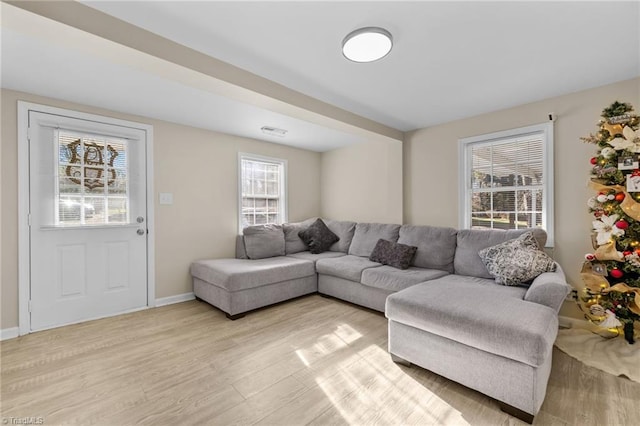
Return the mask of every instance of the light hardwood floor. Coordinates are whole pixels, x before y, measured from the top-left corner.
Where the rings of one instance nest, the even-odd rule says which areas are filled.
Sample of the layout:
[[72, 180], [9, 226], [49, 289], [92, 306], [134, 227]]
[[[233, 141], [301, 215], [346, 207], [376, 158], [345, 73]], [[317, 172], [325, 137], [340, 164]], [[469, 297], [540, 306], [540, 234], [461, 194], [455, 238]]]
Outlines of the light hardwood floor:
[[[387, 322], [383, 315], [342, 302], [314, 295], [255, 312], [232, 323], [219, 311], [202, 302], [193, 301], [31, 334], [1, 343], [1, 415], [6, 424], [27, 417], [41, 417], [44, 424], [121, 425], [132, 424], [171, 425], [327, 424], [516, 425], [524, 423], [500, 411], [496, 402], [483, 395], [415, 366], [409, 368], [392, 363], [386, 349]], [[640, 384], [592, 369], [554, 349], [554, 363], [545, 403], [533, 424], [566, 425], [638, 425], [640, 421]]]

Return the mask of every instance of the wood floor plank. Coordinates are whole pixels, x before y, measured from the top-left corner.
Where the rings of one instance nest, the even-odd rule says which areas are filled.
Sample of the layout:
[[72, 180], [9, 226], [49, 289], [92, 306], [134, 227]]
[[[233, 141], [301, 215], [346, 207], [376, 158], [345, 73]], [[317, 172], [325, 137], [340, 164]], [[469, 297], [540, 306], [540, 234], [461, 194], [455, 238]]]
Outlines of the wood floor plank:
[[[36, 333], [0, 342], [0, 418], [42, 416], [46, 424], [109, 425], [146, 425], [205, 424], [223, 425], [384, 424], [500, 425], [519, 426], [524, 423], [500, 411], [495, 400], [421, 368], [400, 366], [392, 362], [387, 352], [387, 322], [384, 315], [332, 299], [310, 296], [258, 311], [231, 322], [220, 311], [200, 301], [191, 301]], [[640, 384], [592, 369], [556, 349], [546, 399], [534, 425], [636, 425], [639, 419]]]
[[273, 412], [294, 401], [303, 393], [308, 390], [304, 385], [293, 377], [290, 376], [260, 392], [253, 395], [241, 403], [210, 419], [211, 424], [231, 426], [229, 425], [245, 425], [254, 424]]

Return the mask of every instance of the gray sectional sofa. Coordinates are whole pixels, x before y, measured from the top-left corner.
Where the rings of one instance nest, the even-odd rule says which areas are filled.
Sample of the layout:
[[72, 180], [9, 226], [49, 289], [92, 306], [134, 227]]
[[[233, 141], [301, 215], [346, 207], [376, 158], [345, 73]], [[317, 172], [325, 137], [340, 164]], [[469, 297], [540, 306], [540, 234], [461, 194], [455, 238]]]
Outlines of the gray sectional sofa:
[[[504, 410], [530, 423], [542, 404], [551, 367], [551, 353], [558, 327], [557, 313], [570, 288], [559, 265], [554, 272], [545, 272], [526, 285], [508, 286], [497, 284], [478, 254], [480, 250], [515, 238], [528, 230], [460, 230], [442, 227], [363, 223], [325, 220], [326, 226], [340, 238], [329, 250], [319, 254], [311, 254], [297, 234], [315, 220], [311, 219], [304, 222], [258, 229], [258, 237], [247, 235], [238, 237], [235, 259], [216, 259], [193, 262], [191, 269], [196, 297], [222, 310], [232, 319], [243, 316], [248, 311], [303, 295], [317, 292], [386, 313], [389, 330], [389, 351], [395, 362], [415, 364], [495, 398]], [[418, 248], [408, 269], [399, 269], [368, 260], [379, 238]], [[533, 232], [540, 248], [545, 246], [546, 234], [537, 228]]]

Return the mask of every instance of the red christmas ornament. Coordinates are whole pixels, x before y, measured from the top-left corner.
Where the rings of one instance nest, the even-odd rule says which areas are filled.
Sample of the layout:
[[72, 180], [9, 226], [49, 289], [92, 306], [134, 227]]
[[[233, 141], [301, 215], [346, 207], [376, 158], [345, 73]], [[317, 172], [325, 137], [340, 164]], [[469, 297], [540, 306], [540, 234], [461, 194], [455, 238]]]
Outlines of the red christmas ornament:
[[592, 157], [590, 160], [590, 162], [592, 165], [596, 165], [597, 163], [597, 159], [596, 157]]
[[615, 200], [620, 203], [621, 202], [625, 199], [625, 194], [622, 192], [620, 192], [615, 195]]
[[612, 269], [609, 274], [612, 278], [617, 279], [621, 278], [624, 274], [623, 273], [620, 269], [614, 268], [616, 269]]
[[615, 225], [618, 229], [625, 230], [629, 227], [629, 223], [625, 220], [620, 220], [616, 222]]
[[589, 253], [585, 255], [585, 260], [590, 261], [596, 260], [595, 259], [595, 255], [590, 253]]
[[625, 256], [625, 257], [630, 255], [634, 252], [628, 250], [623, 252], [623, 256]]

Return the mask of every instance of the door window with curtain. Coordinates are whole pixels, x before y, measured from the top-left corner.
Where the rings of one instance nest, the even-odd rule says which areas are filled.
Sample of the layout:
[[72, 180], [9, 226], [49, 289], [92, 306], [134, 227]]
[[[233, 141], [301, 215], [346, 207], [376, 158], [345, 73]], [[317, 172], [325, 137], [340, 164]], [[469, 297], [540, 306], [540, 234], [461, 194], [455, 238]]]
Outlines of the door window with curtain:
[[239, 216], [240, 231], [248, 226], [264, 224], [280, 224], [286, 222], [286, 160], [265, 157], [241, 153], [239, 157], [240, 217]]
[[469, 138], [460, 140], [461, 193], [460, 228], [518, 229], [539, 227], [545, 229], [548, 235], [548, 247], [553, 245], [553, 165], [552, 161], [553, 141], [553, 127], [551, 123]]

